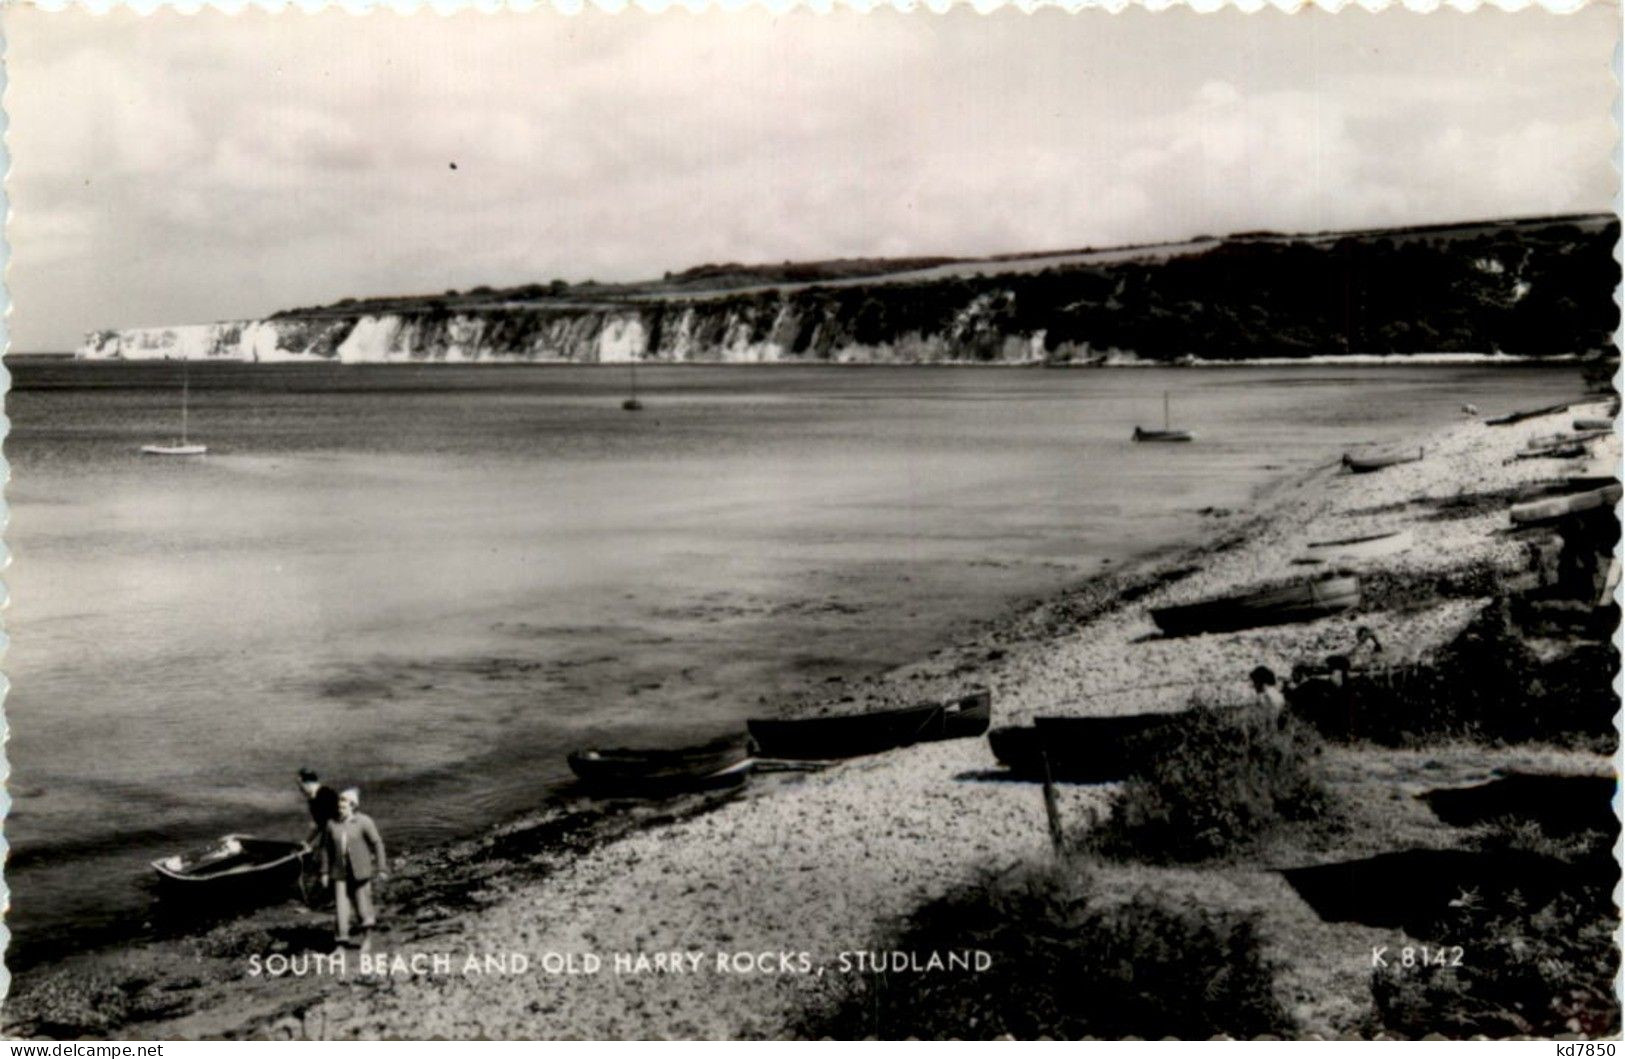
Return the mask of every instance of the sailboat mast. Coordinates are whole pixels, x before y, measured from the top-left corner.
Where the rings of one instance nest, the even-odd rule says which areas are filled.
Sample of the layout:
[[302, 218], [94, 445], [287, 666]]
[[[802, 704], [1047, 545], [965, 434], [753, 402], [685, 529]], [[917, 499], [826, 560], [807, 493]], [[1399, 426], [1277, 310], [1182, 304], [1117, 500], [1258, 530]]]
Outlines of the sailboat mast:
[[1169, 392], [1164, 390], [1164, 431], [1170, 430], [1169, 399]]
[[189, 377], [187, 362], [183, 358], [183, 387], [181, 445], [187, 444], [188, 432]]

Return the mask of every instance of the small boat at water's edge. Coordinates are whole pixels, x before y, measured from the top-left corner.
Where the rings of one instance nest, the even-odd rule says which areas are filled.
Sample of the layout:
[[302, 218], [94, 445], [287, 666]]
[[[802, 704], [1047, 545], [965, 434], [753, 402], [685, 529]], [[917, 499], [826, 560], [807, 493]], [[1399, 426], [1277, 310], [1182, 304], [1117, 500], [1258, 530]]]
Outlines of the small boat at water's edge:
[[1423, 450], [1419, 447], [1411, 449], [1345, 453], [1342, 461], [1351, 473], [1369, 473], [1389, 467], [1401, 464], [1420, 461], [1423, 457]]
[[1514, 424], [1529, 419], [1566, 412], [1575, 402], [1570, 401], [1543, 407], [1513, 412], [1498, 416], [1484, 419], [1484, 424], [1494, 426]]
[[1166, 635], [1174, 636], [1233, 631], [1260, 626], [1313, 620], [1352, 608], [1360, 603], [1360, 586], [1358, 577], [1340, 576], [1251, 591], [1182, 605], [1158, 608], [1151, 611], [1151, 618]]
[[298, 883], [302, 872], [303, 845], [297, 842], [263, 839], [243, 834], [229, 834], [207, 847], [151, 861], [151, 866], [157, 874], [161, 889], [170, 894], [205, 901], [228, 899], [285, 889]]
[[787, 720], [751, 719], [746, 724], [760, 756], [800, 760], [832, 760], [876, 753], [921, 742], [978, 737], [987, 731], [991, 721], [991, 691], [981, 687], [959, 698], [872, 713]]
[[567, 756], [568, 765], [581, 781], [599, 793], [664, 794], [737, 785], [745, 781], [749, 751], [744, 735], [735, 734], [693, 747], [671, 749], [637, 749], [625, 748], [589, 749], [573, 752]]

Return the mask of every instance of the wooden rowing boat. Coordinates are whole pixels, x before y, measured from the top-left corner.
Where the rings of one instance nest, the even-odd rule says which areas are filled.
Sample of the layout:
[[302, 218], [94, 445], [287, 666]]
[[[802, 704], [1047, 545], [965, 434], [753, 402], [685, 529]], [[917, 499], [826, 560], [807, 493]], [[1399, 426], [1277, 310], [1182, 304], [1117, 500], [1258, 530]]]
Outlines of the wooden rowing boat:
[[1622, 486], [1616, 482], [1596, 489], [1514, 505], [1510, 510], [1511, 521], [1516, 525], [1527, 526], [1556, 521], [1567, 516], [1601, 508], [1610, 508], [1621, 500]]
[[832, 760], [871, 754], [923, 742], [982, 736], [988, 729], [991, 719], [991, 692], [983, 687], [958, 698], [873, 713], [787, 720], [751, 719], [746, 724], [760, 756], [802, 760]]
[[1595, 429], [1579, 433], [1561, 432], [1530, 438], [1525, 447], [1532, 450], [1562, 445], [1583, 444], [1612, 433], [1611, 429]]
[[1046, 778], [1062, 782], [1085, 783], [1116, 782], [1137, 772], [1154, 746], [1155, 737], [1175, 725], [1184, 714], [1176, 712], [1099, 717], [1037, 717], [1032, 726], [999, 728], [989, 733], [989, 744], [996, 758], [1018, 777], [1040, 781]]
[[1364, 560], [1397, 554], [1411, 547], [1414, 539], [1410, 530], [1395, 531], [1338, 539], [1312, 542], [1308, 545], [1309, 553], [1305, 558], [1312, 563]]
[[642, 749], [620, 748], [581, 750], [568, 755], [567, 761], [579, 779], [597, 794], [658, 795], [739, 785], [745, 781], [749, 751], [743, 734], [734, 734], [697, 746], [673, 749]]
[[297, 884], [301, 875], [304, 847], [298, 842], [263, 839], [244, 834], [229, 834], [209, 846], [151, 861], [151, 867], [157, 873], [161, 894], [205, 902], [238, 899], [288, 889]]
[[1560, 444], [1545, 448], [1518, 453], [1512, 458], [1516, 460], [1537, 459], [1576, 459], [1584, 457], [1588, 454], [1588, 450], [1584, 444]]
[[1392, 466], [1422, 460], [1424, 451], [1418, 447], [1410, 449], [1371, 451], [1345, 453], [1342, 463], [1353, 473], [1369, 473]]
[[1511, 412], [1500, 416], [1484, 419], [1485, 424], [1494, 426], [1514, 424], [1532, 418], [1563, 413], [1567, 411], [1574, 402], [1563, 402], [1563, 403], [1527, 410]]
[[1337, 576], [1247, 592], [1175, 606], [1152, 609], [1151, 618], [1166, 635], [1175, 636], [1232, 631], [1260, 626], [1313, 620], [1352, 608], [1360, 602], [1359, 578], [1352, 576]]

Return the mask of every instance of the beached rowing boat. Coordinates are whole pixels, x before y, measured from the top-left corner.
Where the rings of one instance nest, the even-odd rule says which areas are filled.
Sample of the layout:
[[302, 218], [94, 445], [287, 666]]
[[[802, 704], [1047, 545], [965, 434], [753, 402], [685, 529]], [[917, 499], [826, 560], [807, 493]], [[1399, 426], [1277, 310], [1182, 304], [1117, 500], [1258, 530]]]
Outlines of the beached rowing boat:
[[1312, 620], [1352, 608], [1360, 602], [1359, 579], [1351, 575], [1301, 582], [1153, 610], [1150, 617], [1166, 635], [1175, 636], [1231, 631], [1260, 626]]
[[180, 896], [203, 902], [231, 900], [288, 889], [299, 882], [302, 868], [303, 846], [298, 842], [262, 839], [242, 834], [230, 834], [207, 847], [155, 860], [150, 864], [158, 876], [161, 892], [168, 896]]
[[1409, 529], [1390, 532], [1330, 540], [1311, 542], [1306, 560], [1313, 563], [1324, 562], [1355, 561], [1388, 556], [1400, 553], [1412, 546], [1413, 538]]
[[1596, 509], [1610, 508], [1621, 500], [1622, 486], [1616, 482], [1596, 489], [1514, 505], [1510, 510], [1510, 518], [1515, 525], [1526, 526], [1551, 522], [1575, 514]]
[[1418, 447], [1409, 449], [1383, 450], [1345, 453], [1342, 463], [1353, 473], [1369, 473], [1392, 466], [1422, 460], [1424, 451]]
[[1586, 457], [1589, 451], [1584, 444], [1559, 444], [1544, 448], [1517, 453], [1512, 459], [1516, 460], [1545, 459], [1578, 459]]
[[582, 782], [600, 794], [661, 795], [684, 791], [736, 786], [746, 780], [749, 751], [743, 734], [734, 734], [697, 746], [673, 749], [639, 749], [621, 748], [581, 750], [568, 755], [568, 764]]
[[1531, 438], [1526, 445], [1526, 449], [1539, 449], [1562, 445], [1582, 444], [1613, 433], [1610, 429], [1596, 429], [1578, 433], [1560, 432]]
[[1565, 402], [1528, 410], [1516, 411], [1499, 416], [1485, 419], [1485, 424], [1494, 426], [1514, 424], [1532, 418], [1563, 413], [1567, 411], [1574, 402]]
[[751, 719], [746, 724], [761, 756], [801, 760], [831, 760], [876, 753], [921, 742], [982, 736], [988, 729], [991, 718], [991, 692], [983, 687], [964, 696], [945, 702], [935, 702], [873, 713], [787, 720]]
[[996, 758], [1019, 778], [1041, 781], [1047, 777], [1058, 782], [1087, 783], [1115, 782], [1136, 773], [1153, 747], [1151, 738], [1177, 723], [1183, 712], [1097, 717], [1037, 717], [1032, 726], [999, 728], [989, 733], [989, 745]]

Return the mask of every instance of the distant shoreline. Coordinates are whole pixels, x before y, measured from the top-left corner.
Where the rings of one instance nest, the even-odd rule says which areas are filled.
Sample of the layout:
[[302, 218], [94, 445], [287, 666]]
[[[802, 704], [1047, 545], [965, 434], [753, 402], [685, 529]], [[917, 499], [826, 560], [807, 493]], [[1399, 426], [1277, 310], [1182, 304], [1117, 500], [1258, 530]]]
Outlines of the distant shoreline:
[[253, 367], [328, 366], [352, 368], [405, 367], [452, 367], [625, 368], [631, 365], [650, 368], [855, 368], [931, 368], [1085, 370], [1097, 369], [1298, 367], [1354, 366], [1359, 367], [1408, 367], [1494, 366], [1517, 367], [1584, 363], [1588, 355], [1573, 353], [1534, 356], [1480, 353], [1398, 354], [1319, 354], [1303, 357], [1267, 357], [1219, 360], [1196, 357], [1167, 361], [1123, 358], [1091, 362], [1001, 361], [874, 361], [800, 360], [738, 361], [720, 360], [634, 360], [586, 361], [506, 358], [346, 361], [333, 358], [284, 358], [257, 360], [223, 357], [154, 357], [150, 358], [86, 357], [76, 352], [6, 353], [6, 362], [22, 364], [38, 362], [108, 365], [140, 365], [178, 363]]

